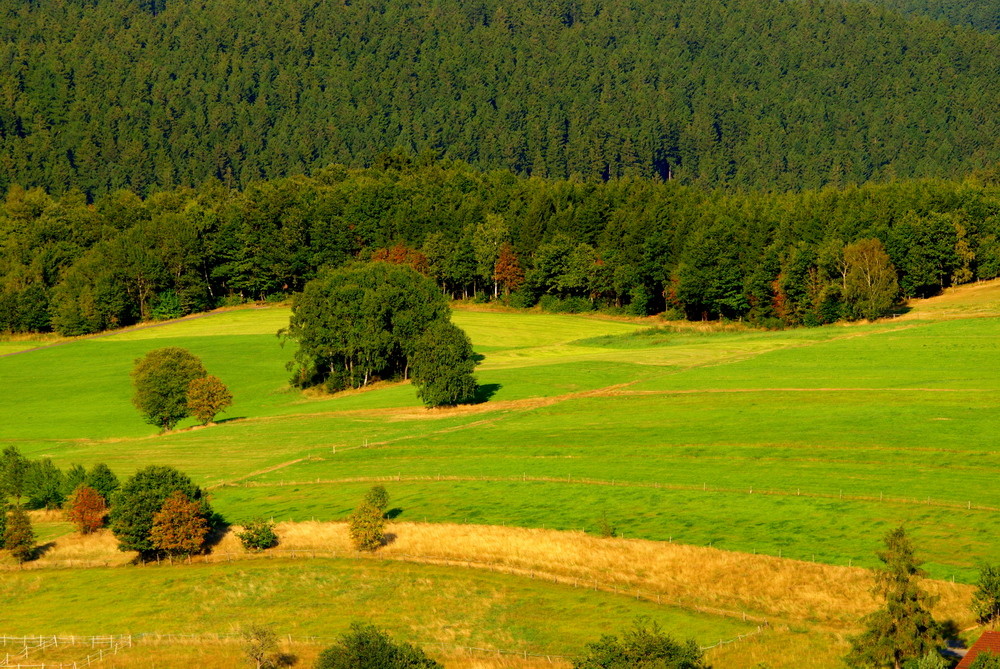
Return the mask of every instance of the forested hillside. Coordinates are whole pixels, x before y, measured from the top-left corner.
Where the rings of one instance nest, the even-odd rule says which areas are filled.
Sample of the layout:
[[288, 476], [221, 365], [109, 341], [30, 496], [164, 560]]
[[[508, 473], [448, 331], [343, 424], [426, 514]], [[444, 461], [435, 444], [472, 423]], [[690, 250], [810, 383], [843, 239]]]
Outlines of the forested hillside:
[[1000, 3], [995, 0], [866, 0], [908, 15], [922, 15], [960, 25], [966, 25], [981, 30], [1000, 31]]
[[418, 164], [399, 156], [380, 169], [323, 168], [315, 174], [259, 183], [238, 192], [217, 182], [156, 193], [143, 200], [125, 190], [101, 197], [90, 206], [79, 192], [53, 198], [40, 190], [11, 189], [0, 215], [0, 330], [55, 330], [77, 335], [156, 317], [172, 317], [235, 301], [287, 296], [323, 270], [360, 258], [410, 264], [454, 296], [500, 297], [517, 306], [542, 305], [553, 310], [616, 309], [639, 315], [673, 309], [677, 318], [748, 318], [760, 323], [816, 324], [871, 315], [862, 285], [877, 276], [884, 280], [883, 310], [897, 296], [930, 295], [945, 286], [1000, 276], [1000, 191], [993, 176], [963, 181], [918, 180], [786, 194], [708, 192], [698, 187], [633, 178], [602, 183], [517, 177], [508, 172], [478, 172], [461, 163]]
[[951, 177], [1000, 160], [999, 45], [996, 36], [904, 16], [866, 3], [764, 0], [419, 0], [414, 2], [275, 0], [72, 0], [37, 2], [0, 0], [0, 190], [14, 184], [60, 193], [79, 187], [88, 199], [121, 187], [143, 194], [216, 177], [231, 188], [308, 171], [315, 165], [370, 166], [383, 153], [397, 147], [417, 155], [461, 159], [480, 169], [508, 169], [522, 175], [591, 180], [654, 176], [698, 185], [751, 187], [780, 191], [903, 177]]

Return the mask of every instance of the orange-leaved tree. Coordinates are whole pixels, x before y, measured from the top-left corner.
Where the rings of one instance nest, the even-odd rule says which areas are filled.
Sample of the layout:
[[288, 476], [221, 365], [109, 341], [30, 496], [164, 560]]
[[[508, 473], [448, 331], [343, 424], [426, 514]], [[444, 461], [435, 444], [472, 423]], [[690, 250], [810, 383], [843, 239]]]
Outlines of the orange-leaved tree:
[[232, 405], [233, 398], [231, 393], [218, 377], [211, 375], [200, 378], [192, 379], [189, 384], [187, 392], [187, 402], [188, 410], [204, 425], [214, 420], [215, 416]]
[[172, 556], [184, 556], [198, 552], [202, 549], [209, 528], [206, 520], [202, 514], [201, 502], [189, 499], [182, 491], [176, 491], [166, 498], [159, 512], [154, 514], [150, 538], [155, 548]]
[[68, 518], [82, 534], [90, 534], [101, 528], [104, 524], [108, 508], [103, 496], [95, 489], [86, 485], [80, 485], [75, 488], [68, 501]]

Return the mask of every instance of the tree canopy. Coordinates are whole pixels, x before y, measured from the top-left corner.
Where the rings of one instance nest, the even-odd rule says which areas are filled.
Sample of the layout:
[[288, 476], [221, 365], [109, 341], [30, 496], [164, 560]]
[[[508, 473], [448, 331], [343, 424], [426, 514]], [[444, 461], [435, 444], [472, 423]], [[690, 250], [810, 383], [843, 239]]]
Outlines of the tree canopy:
[[[958, 22], [995, 28], [996, 3], [949, 0], [880, 0], [882, 7], [865, 2], [786, 2], [779, 0], [632, 1], [446, 0], [430, 3], [387, 3], [381, 0], [323, 3], [306, 0], [218, 0], [214, 2], [30, 2], [2, 0], [0, 92], [5, 100], [0, 121], [0, 190], [14, 183], [65, 192], [78, 188], [90, 198], [125, 188], [141, 193], [214, 179], [236, 186], [310, 171], [315, 165], [394, 166], [397, 147], [417, 155], [467, 160], [483, 170], [508, 169], [522, 175], [600, 180], [642, 176], [715, 186], [785, 190], [910, 176], [945, 177], [1000, 160], [1000, 111], [991, 98], [1000, 83], [1000, 44], [992, 35], [931, 21], [909, 19], [899, 12], [930, 13]], [[146, 259], [124, 244], [118, 250], [141, 268]]]
[[293, 362], [294, 382], [303, 387], [323, 383], [331, 390], [363, 386], [378, 378], [406, 377], [419, 339], [433, 322], [448, 320], [450, 312], [447, 302], [434, 283], [408, 266], [379, 262], [353, 265], [329, 272], [308, 283], [301, 294], [294, 298], [289, 326], [283, 333], [299, 343]]
[[133, 403], [149, 423], [169, 431], [181, 420], [189, 415], [188, 390], [193, 381], [207, 376], [207, 372], [199, 359], [188, 351], [178, 347], [167, 347], [150, 351], [142, 358], [137, 359], [131, 373], [134, 389]]

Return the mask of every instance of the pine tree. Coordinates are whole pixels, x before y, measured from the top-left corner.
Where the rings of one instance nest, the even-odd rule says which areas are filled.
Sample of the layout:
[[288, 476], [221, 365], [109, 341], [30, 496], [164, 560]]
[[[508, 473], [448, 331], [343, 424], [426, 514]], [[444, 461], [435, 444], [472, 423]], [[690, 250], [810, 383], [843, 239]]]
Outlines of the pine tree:
[[934, 621], [929, 608], [936, 600], [919, 587], [919, 579], [925, 575], [915, 557], [913, 547], [903, 528], [899, 527], [889, 532], [884, 538], [886, 549], [876, 554], [884, 566], [875, 571], [875, 587], [872, 593], [885, 601], [884, 607], [865, 617], [866, 630], [851, 640], [852, 648], [845, 660], [851, 667], [890, 667], [900, 669], [906, 661], [923, 657], [937, 648], [944, 641], [940, 625]]

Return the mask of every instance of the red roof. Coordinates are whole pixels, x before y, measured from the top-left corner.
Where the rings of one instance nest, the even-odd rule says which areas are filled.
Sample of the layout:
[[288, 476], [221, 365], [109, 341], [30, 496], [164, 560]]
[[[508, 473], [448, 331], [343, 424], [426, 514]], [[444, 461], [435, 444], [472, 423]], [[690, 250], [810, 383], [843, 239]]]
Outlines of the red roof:
[[990, 651], [1000, 656], [1000, 632], [996, 631], [985, 631], [982, 635], [969, 649], [962, 661], [957, 665], [956, 669], [966, 669], [971, 666], [978, 654], [985, 651]]

